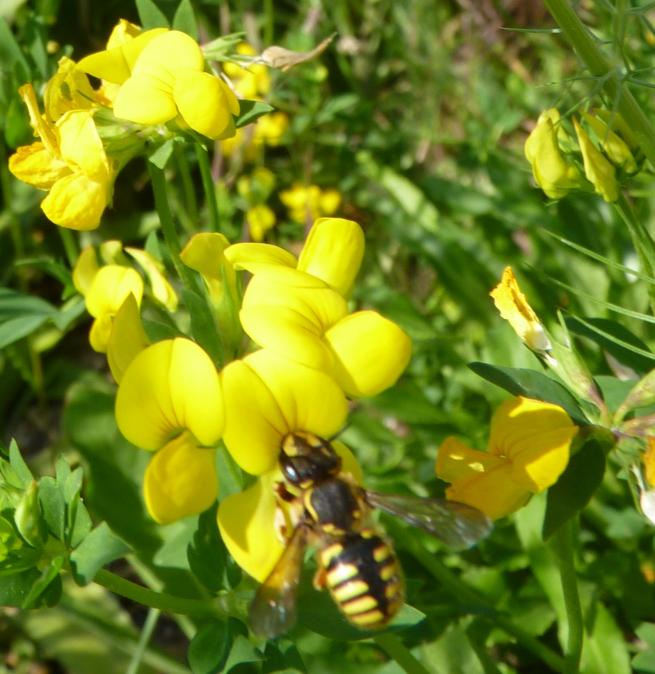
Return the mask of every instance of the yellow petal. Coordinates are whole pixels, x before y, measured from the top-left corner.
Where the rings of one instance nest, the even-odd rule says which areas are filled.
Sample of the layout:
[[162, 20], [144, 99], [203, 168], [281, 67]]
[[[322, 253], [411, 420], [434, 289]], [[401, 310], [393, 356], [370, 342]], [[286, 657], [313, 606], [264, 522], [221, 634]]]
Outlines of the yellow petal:
[[111, 32], [106, 44], [106, 48], [110, 49], [121, 46], [129, 42], [142, 33], [141, 27], [124, 19], [120, 19]]
[[558, 131], [560, 127], [560, 115], [556, 109], [549, 109], [540, 115], [537, 124], [525, 142], [524, 153], [531, 165], [535, 181], [548, 197], [555, 199], [560, 199], [572, 189], [580, 186], [580, 176], [576, 167], [568, 162], [560, 150], [558, 142]]
[[284, 359], [263, 348], [240, 361], [233, 361], [223, 371], [222, 377], [225, 394], [227, 423], [224, 439], [226, 445], [239, 465], [248, 472], [260, 475], [273, 469], [277, 462], [281, 440], [288, 433], [299, 430], [309, 431], [323, 437], [330, 437], [341, 429], [347, 415], [347, 402], [341, 390], [329, 376], [321, 372]]
[[651, 437], [648, 437], [646, 450], [642, 458], [644, 466], [645, 478], [649, 487], [655, 487], [655, 438]]
[[50, 189], [56, 181], [71, 173], [70, 169], [66, 163], [51, 154], [40, 141], [27, 146], [21, 146], [9, 159], [9, 169], [16, 178], [39, 189]]
[[71, 174], [60, 179], [55, 183], [41, 205], [43, 212], [55, 224], [71, 229], [82, 231], [87, 231], [97, 228], [108, 202], [108, 185], [94, 181], [82, 174]]
[[314, 224], [308, 236], [298, 261], [298, 269], [320, 278], [344, 296], [348, 295], [361, 264], [365, 245], [363, 232], [360, 226], [354, 221], [339, 218], [320, 218]]
[[251, 238], [256, 242], [261, 242], [264, 238], [267, 232], [275, 225], [276, 219], [274, 212], [266, 205], [261, 204], [252, 207], [247, 210], [245, 215]]
[[101, 353], [106, 353], [113, 325], [113, 316], [109, 314], [104, 314], [93, 321], [89, 337], [90, 344], [94, 351]]
[[181, 258], [185, 265], [200, 273], [207, 286], [212, 301], [217, 305], [221, 302], [224, 289], [223, 285], [226, 280], [233, 288], [236, 284], [234, 267], [226, 259], [224, 252], [230, 244], [226, 237], [220, 233], [196, 233], [189, 241], [180, 254]]
[[52, 157], [58, 157], [59, 150], [55, 130], [52, 124], [41, 115], [33, 86], [29, 83], [20, 87], [18, 91], [20, 96], [27, 107], [31, 125], [36, 135], [40, 138], [46, 149]]
[[269, 473], [256, 481], [254, 485], [242, 492], [231, 495], [221, 501], [218, 512], [217, 519], [222, 538], [231, 555], [242, 569], [257, 580], [263, 582], [271, 571], [282, 554], [284, 547], [277, 534], [275, 525], [277, 505], [273, 489], [274, 473]]
[[521, 291], [515, 278], [511, 267], [506, 267], [504, 271], [500, 282], [490, 294], [502, 318], [508, 321], [521, 340], [531, 349], [538, 352], [543, 352], [551, 349], [551, 344], [542, 324], [528, 302], [525, 296]]
[[141, 321], [138, 304], [133, 294], [129, 294], [114, 317], [107, 345], [107, 358], [110, 369], [116, 382], [120, 383], [127, 368], [137, 354], [147, 347], [149, 342]]
[[456, 482], [493, 469], [506, 464], [506, 460], [488, 453], [472, 449], [456, 438], [451, 436], [445, 439], [438, 450], [435, 472], [438, 477], [447, 482]]
[[128, 267], [117, 265], [107, 265], [100, 268], [94, 276], [85, 296], [86, 307], [90, 314], [96, 318], [107, 315], [114, 316], [130, 293], [135, 297], [137, 304], [140, 304], [143, 292], [143, 282], [139, 274], [134, 270]]
[[634, 157], [627, 143], [617, 134], [600, 118], [588, 113], [583, 113], [584, 120], [595, 133], [602, 148], [606, 155], [615, 165], [620, 167], [629, 174], [635, 173], [638, 168]]
[[191, 70], [202, 71], [204, 67], [204, 60], [201, 49], [196, 41], [187, 34], [176, 30], [162, 32], [155, 36], [140, 52], [137, 58], [132, 73], [149, 72], [156, 73], [159, 78], [166, 81], [172, 86], [174, 81], [176, 71]]
[[517, 510], [525, 504], [530, 496], [530, 492], [512, 479], [512, 467], [510, 463], [506, 462], [490, 469], [456, 481], [446, 490], [447, 499], [469, 505], [478, 509], [492, 519], [497, 519], [505, 516]]
[[217, 498], [218, 486], [215, 465], [215, 450], [199, 447], [190, 434], [184, 433], [169, 442], [153, 456], [148, 465], [144, 478], [144, 495], [147, 509], [153, 519], [162, 524], [169, 523], [189, 515], [200, 513], [210, 507]]
[[519, 397], [507, 401], [498, 408], [492, 420], [489, 440], [490, 452], [497, 456], [506, 457], [513, 463], [512, 478], [525, 488], [535, 492], [541, 491], [555, 483], [568, 464], [570, 443], [578, 430], [564, 410], [555, 404]]
[[139, 34], [132, 39], [114, 39], [114, 32], [110, 38], [106, 50], [89, 55], [81, 60], [78, 64], [79, 69], [103, 80], [116, 84], [123, 84], [129, 77], [136, 60], [145, 47], [155, 38], [167, 32], [167, 28], [156, 28]]
[[187, 339], [177, 338], [159, 342], [141, 351], [132, 361], [124, 374], [116, 399], [116, 416], [118, 427], [126, 438], [138, 447], [151, 450], [159, 448], [180, 430], [189, 430], [202, 445], [214, 446], [222, 435], [224, 423], [223, 398], [218, 374], [209, 356], [197, 344]]
[[72, 273], [72, 277], [74, 286], [82, 295], [86, 295], [90, 288], [93, 280], [99, 269], [97, 257], [95, 250], [93, 246], [87, 246], [79, 255]]
[[574, 118], [574, 125], [583, 159], [585, 175], [594, 187], [596, 193], [600, 195], [605, 201], [610, 202], [617, 201], [619, 194], [619, 186], [616, 177], [616, 171], [614, 167], [594, 145], [588, 135]]
[[175, 291], [163, 274], [164, 267], [160, 262], [146, 251], [139, 249], [126, 246], [125, 251], [133, 257], [146, 274], [150, 283], [154, 297], [171, 312], [175, 311], [178, 303], [178, 299]]
[[61, 158], [68, 163], [72, 170], [80, 169], [87, 177], [96, 181], [107, 184], [110, 178], [109, 166], [103, 145], [93, 120], [93, 112], [89, 110], [76, 110], [65, 113], [56, 124]]
[[223, 138], [233, 134], [234, 128], [232, 114], [239, 114], [238, 100], [236, 104], [236, 113], [232, 113], [234, 95], [220, 79], [208, 73], [191, 70], [177, 71], [173, 91], [173, 98], [182, 117], [190, 128], [212, 139]]
[[74, 61], [64, 56], [59, 60], [57, 71], [53, 77], [47, 83], [44, 92], [44, 104], [47, 117], [52, 121], [56, 121], [66, 112], [73, 110], [90, 108], [96, 102], [96, 94], [90, 84], [86, 75], [78, 69]]
[[333, 373], [338, 383], [350, 397], [373, 396], [392, 386], [405, 369], [411, 356], [411, 341], [404, 331], [393, 322], [372, 311], [361, 311], [345, 317], [328, 330], [325, 334], [325, 338], [335, 357]]
[[237, 270], [245, 270], [254, 273], [262, 267], [282, 265], [291, 268], [296, 268], [296, 258], [289, 252], [275, 245], [258, 243], [239, 243], [228, 247], [225, 251], [225, 256], [234, 266]]
[[150, 73], [141, 73], [133, 75], [123, 83], [114, 101], [114, 114], [119, 119], [123, 119], [145, 125], [155, 125], [167, 122], [177, 117], [177, 109], [172, 94], [172, 85], [160, 80]]
[[332, 366], [332, 357], [323, 339], [324, 332], [346, 315], [347, 305], [342, 296], [326, 286], [321, 287], [313, 277], [287, 268], [272, 268], [269, 272], [257, 274], [252, 278], [244, 295], [240, 317], [244, 330], [260, 346], [268, 347], [290, 359], [315, 368], [330, 370]]

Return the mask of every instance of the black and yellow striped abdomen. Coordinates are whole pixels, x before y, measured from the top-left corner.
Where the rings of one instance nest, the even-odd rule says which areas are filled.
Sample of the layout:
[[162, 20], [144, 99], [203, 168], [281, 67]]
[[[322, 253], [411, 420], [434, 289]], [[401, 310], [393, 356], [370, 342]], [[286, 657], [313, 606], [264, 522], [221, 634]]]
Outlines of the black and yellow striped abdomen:
[[357, 533], [349, 533], [333, 541], [321, 549], [318, 556], [319, 565], [324, 570], [324, 582], [332, 597], [346, 618], [360, 629], [375, 629], [383, 627], [393, 618], [403, 604], [404, 598], [404, 589], [399, 563], [392, 547], [372, 529], [364, 529]]

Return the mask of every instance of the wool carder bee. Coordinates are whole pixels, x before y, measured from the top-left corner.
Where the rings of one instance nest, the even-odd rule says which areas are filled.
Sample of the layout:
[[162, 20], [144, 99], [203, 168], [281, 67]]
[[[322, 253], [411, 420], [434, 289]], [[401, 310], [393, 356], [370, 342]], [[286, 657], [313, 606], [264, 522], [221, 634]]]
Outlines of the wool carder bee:
[[362, 489], [342, 467], [342, 460], [330, 441], [305, 431], [286, 435], [282, 443], [279, 460], [283, 481], [278, 484], [278, 496], [296, 513], [294, 526], [283, 554], [256, 594], [250, 608], [250, 622], [254, 633], [270, 639], [288, 630], [296, 621], [296, 594], [306, 547], [309, 543], [316, 548], [317, 571], [313, 584], [319, 589], [326, 588], [345, 618], [358, 628], [374, 630], [385, 627], [404, 603], [404, 587], [400, 565], [392, 545], [371, 521], [371, 511], [377, 508], [397, 516], [437, 537], [454, 549], [466, 549], [490, 532], [491, 522], [483, 513], [467, 505], [445, 500], [383, 494]]

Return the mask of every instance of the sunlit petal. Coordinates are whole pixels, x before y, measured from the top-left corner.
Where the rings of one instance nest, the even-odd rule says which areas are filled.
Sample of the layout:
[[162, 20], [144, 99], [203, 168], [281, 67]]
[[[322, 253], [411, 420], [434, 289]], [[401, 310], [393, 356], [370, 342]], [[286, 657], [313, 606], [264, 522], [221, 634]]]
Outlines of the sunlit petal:
[[72, 275], [74, 287], [83, 295], [87, 294], [91, 286], [93, 280], [99, 269], [98, 261], [96, 252], [93, 246], [89, 246], [82, 250], [76, 262]]
[[147, 275], [152, 291], [153, 296], [170, 311], [176, 311], [178, 300], [176, 292], [163, 274], [164, 265], [146, 251], [136, 248], [126, 247], [125, 252], [132, 256]]
[[345, 317], [325, 333], [325, 338], [335, 356], [333, 374], [346, 393], [352, 397], [373, 396], [393, 385], [406, 367], [411, 355], [411, 340], [402, 329], [393, 322], [372, 311], [361, 311]]
[[142, 324], [138, 305], [134, 295], [129, 294], [114, 317], [107, 345], [107, 358], [110, 369], [116, 382], [120, 383], [127, 368], [137, 354], [147, 347], [149, 343]]
[[85, 296], [86, 308], [92, 316], [97, 317], [108, 315], [115, 315], [128, 295], [132, 294], [136, 300], [137, 304], [140, 304], [143, 292], [143, 282], [140, 275], [131, 268], [119, 265], [107, 265], [100, 268], [94, 276]]
[[168, 443], [153, 456], [149, 463], [144, 476], [144, 495], [148, 512], [157, 522], [165, 524], [190, 515], [202, 512], [211, 506], [217, 498], [218, 485], [215, 466], [215, 450], [198, 447], [190, 433], [184, 433]]
[[52, 187], [49, 193], [40, 205], [44, 213], [55, 224], [71, 229], [82, 231], [87, 231], [97, 228], [108, 202], [108, 185], [103, 183], [92, 180], [82, 174], [72, 174], [59, 179]]
[[242, 492], [231, 495], [221, 501], [218, 512], [217, 520], [222, 538], [231, 555], [240, 567], [255, 579], [261, 582], [268, 576], [283, 552], [284, 547], [277, 534], [275, 525], [277, 505], [273, 487], [275, 473], [268, 473], [257, 480], [254, 485]]
[[209, 356], [195, 343], [187, 339], [177, 338], [156, 343], [140, 352], [132, 361], [125, 372], [116, 398], [116, 417], [119, 428], [125, 437], [134, 444], [145, 449], [158, 449], [180, 430], [188, 429], [202, 445], [214, 446], [221, 437], [224, 424], [223, 398], [218, 374]]
[[225, 251], [226, 258], [233, 264], [236, 269], [246, 270], [253, 273], [262, 267], [281, 265], [292, 268], [296, 268], [296, 258], [289, 252], [277, 246], [271, 244], [255, 243], [239, 243], [228, 247]]
[[320, 278], [344, 296], [348, 295], [360, 267], [363, 256], [365, 243], [362, 229], [356, 222], [340, 218], [320, 218], [314, 224], [310, 231], [298, 261], [298, 269]]
[[453, 482], [470, 477], [501, 466], [505, 464], [505, 460], [489, 453], [471, 449], [465, 443], [452, 436], [445, 439], [439, 447], [436, 464], [436, 473], [439, 478], [448, 482]]
[[65, 162], [52, 155], [41, 142], [36, 142], [30, 145], [18, 147], [16, 151], [9, 159], [9, 169], [14, 176], [20, 180], [40, 189], [50, 189], [54, 183], [65, 176], [70, 174], [71, 170]]

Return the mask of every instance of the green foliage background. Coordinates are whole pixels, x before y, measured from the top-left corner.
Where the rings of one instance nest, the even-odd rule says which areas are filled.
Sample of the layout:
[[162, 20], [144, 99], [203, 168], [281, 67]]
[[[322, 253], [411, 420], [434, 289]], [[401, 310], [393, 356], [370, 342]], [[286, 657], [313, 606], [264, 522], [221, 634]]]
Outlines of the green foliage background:
[[[613, 410], [636, 380], [654, 367], [652, 316], [646, 283], [620, 267], [634, 267], [634, 249], [629, 233], [615, 211], [593, 194], [576, 194], [552, 204], [534, 186], [521, 147], [539, 112], [556, 104], [563, 110], [598, 102], [600, 83], [582, 69], [540, 2], [411, 0], [265, 2], [192, 2], [201, 39], [244, 29], [251, 44], [307, 50], [334, 31], [336, 40], [320, 58], [284, 73], [276, 72], [268, 103], [290, 115], [291, 126], [279, 148], [268, 148], [262, 163], [276, 174], [278, 192], [298, 181], [340, 190], [343, 216], [359, 221], [366, 233], [367, 251], [354, 300], [397, 321], [413, 338], [414, 354], [409, 370], [392, 390], [357, 405], [342, 439], [355, 449], [370, 488], [437, 496], [444, 489], [433, 474], [437, 446], [449, 434], [484, 449], [493, 408], [508, 394], [468, 368], [473, 360], [504, 367], [541, 370], [540, 364], [499, 317], [488, 295], [506, 265], [514, 267], [535, 311], [550, 327], [565, 322]], [[72, 284], [61, 234], [38, 210], [39, 193], [9, 176], [5, 160], [17, 145], [31, 142], [31, 129], [15, 89], [26, 80], [42, 85], [57, 67], [48, 42], [76, 58], [101, 48], [118, 17], [140, 21], [133, 2], [0, 1], [0, 113], [0, 172], [3, 210], [0, 214], [0, 426], [2, 444], [15, 438], [35, 475], [52, 474], [57, 456], [84, 469], [83, 498], [94, 524], [103, 521], [134, 551], [130, 563], [116, 562], [113, 571], [154, 589], [201, 602], [224, 588], [235, 589], [245, 606], [254, 588], [228, 557], [209, 513], [162, 528], [146, 516], [139, 487], [147, 458], [120, 437], [113, 418], [114, 389], [103, 360], [87, 346], [88, 318]], [[50, 609], [0, 612], [0, 649], [8, 655], [1, 671], [47, 661], [73, 673], [136, 672], [417, 672], [393, 649], [398, 642], [362, 639], [340, 621], [328, 598], [305, 588], [301, 596], [299, 625], [288, 637], [266, 646], [249, 640], [244, 622], [194, 614], [169, 619], [113, 596], [96, 583], [80, 587], [68, 580]], [[407, 575], [409, 609], [394, 634], [428, 672], [478, 674], [553, 671], [531, 645], [536, 638], [558, 653], [565, 642], [566, 613], [555, 551], [540, 540], [546, 498], [539, 497], [511, 518], [500, 521], [491, 537], [473, 550], [456, 556], [421, 534], [385, 519]], [[622, 458], [610, 455], [602, 483], [582, 514], [576, 535], [578, 577], [586, 632], [581, 671], [590, 674], [655, 672], [655, 607], [652, 527], [638, 512]], [[652, 33], [648, 2], [586, 2], [579, 3], [579, 14], [606, 41], [607, 52], [631, 66], [634, 92], [651, 114]], [[158, 224], [144, 160], [136, 160], [117, 179], [113, 204], [98, 231], [79, 237], [82, 244], [118, 238], [130, 245], [153, 240]], [[236, 188], [237, 177], [252, 170], [236, 162], [219, 165], [218, 199], [224, 231], [234, 240], [242, 237], [244, 204]], [[174, 215], [188, 233], [208, 226], [205, 208], [190, 222], [180, 175], [169, 169]], [[293, 248], [304, 237], [275, 194], [269, 202], [279, 219], [268, 240]], [[653, 182], [648, 171], [631, 186], [641, 222], [652, 227]], [[607, 319], [602, 328], [622, 342], [602, 337], [574, 317]], [[179, 3], [160, 0], [157, 5], [170, 20]], [[593, 458], [585, 454], [579, 474], [594, 472]], [[8, 584], [0, 592], [0, 604], [11, 604]], [[521, 629], [513, 634], [503, 628], [503, 616]], [[199, 176], [193, 171], [196, 199], [202, 204]], [[154, 631], [150, 643], [139, 641], [141, 630]], [[148, 2], [140, 2], [141, 19], [153, 10]]]

